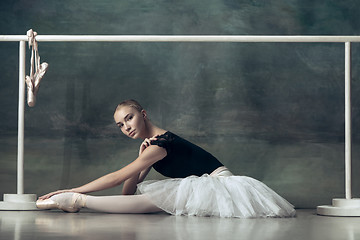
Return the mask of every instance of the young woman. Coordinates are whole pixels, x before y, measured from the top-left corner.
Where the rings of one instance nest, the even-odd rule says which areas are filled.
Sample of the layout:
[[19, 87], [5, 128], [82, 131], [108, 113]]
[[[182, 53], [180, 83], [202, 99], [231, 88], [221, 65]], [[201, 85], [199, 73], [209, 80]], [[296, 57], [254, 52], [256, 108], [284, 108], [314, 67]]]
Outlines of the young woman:
[[[77, 212], [83, 207], [99, 211], [113, 213], [149, 213], [163, 211], [176, 215], [211, 216], [248, 218], [253, 217], [290, 217], [295, 216], [295, 211], [292, 205], [264, 184], [252, 178], [244, 176], [235, 176], [217, 159], [208, 152], [184, 139], [151, 123], [146, 112], [136, 100], [126, 100], [118, 105], [114, 114], [114, 120], [124, 134], [133, 139], [140, 138], [144, 140], [140, 146], [138, 157], [132, 163], [117, 171], [113, 172], [82, 186], [66, 190], [60, 190], [41, 196], [37, 202], [37, 207], [41, 209], [48, 209], [57, 208], [69, 212]], [[122, 196], [106, 196], [102, 197], [86, 195], [85, 194], [118, 186], [124, 182]], [[143, 181], [152, 167], [160, 173], [170, 178], [160, 181]], [[141, 194], [134, 195], [137, 189]]]

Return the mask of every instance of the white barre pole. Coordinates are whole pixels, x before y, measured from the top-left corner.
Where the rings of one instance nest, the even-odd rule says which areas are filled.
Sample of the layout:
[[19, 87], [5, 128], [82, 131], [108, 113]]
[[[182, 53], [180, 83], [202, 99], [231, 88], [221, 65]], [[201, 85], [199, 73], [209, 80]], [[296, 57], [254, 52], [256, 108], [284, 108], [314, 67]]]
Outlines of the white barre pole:
[[[265, 35], [37, 35], [36, 40], [40, 42], [107, 42], [360, 42], [360, 36], [314, 36], [316, 35], [300, 36], [274, 35], [267, 36]], [[0, 41], [27, 41], [27, 35], [0, 35]]]
[[351, 86], [351, 43], [346, 41], [345, 46], [345, 191], [346, 199], [352, 199], [351, 186], [351, 160], [352, 156], [351, 147], [352, 144], [351, 139]]
[[19, 44], [19, 92], [18, 115], [18, 145], [17, 168], [17, 194], [24, 194], [24, 122], [25, 100], [25, 58], [26, 54], [25, 49], [25, 41], [20, 41]]
[[81, 35], [68, 35], [58, 36], [44, 35], [40, 35], [35, 38], [39, 41], [104, 41], [117, 42], [115, 41], [124, 42], [333, 42], [360, 41], [360, 36], [255, 36], [219, 35], [218, 36], [214, 35], [112, 35], [104, 36], [95, 35], [91, 36]]

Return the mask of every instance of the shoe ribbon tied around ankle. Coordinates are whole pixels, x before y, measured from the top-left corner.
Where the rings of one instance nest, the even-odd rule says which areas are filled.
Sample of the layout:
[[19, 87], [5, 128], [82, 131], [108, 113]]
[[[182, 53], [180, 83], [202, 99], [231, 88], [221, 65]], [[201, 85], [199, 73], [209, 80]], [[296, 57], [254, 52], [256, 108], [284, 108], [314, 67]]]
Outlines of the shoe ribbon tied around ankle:
[[26, 75], [25, 80], [27, 87], [27, 102], [29, 107], [34, 107], [36, 103], [36, 96], [38, 92], [41, 80], [46, 72], [48, 67], [48, 63], [44, 62], [40, 64], [40, 58], [38, 50], [38, 45], [36, 39], [37, 33], [31, 29], [27, 31], [28, 42], [29, 44], [29, 48], [31, 48], [30, 71], [30, 76]]

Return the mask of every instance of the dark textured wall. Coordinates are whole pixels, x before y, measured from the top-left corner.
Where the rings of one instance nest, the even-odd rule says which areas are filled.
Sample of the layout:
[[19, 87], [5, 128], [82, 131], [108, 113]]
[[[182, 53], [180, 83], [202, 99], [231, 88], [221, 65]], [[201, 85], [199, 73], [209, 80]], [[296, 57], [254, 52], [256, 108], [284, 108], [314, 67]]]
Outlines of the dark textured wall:
[[[196, 143], [210, 151], [235, 173], [252, 176], [266, 183], [298, 207], [311, 207], [329, 203], [333, 197], [344, 197], [344, 45], [339, 43], [68, 43], [52, 43], [44, 42], [39, 44], [41, 60], [49, 63], [49, 70], [42, 82], [36, 107], [26, 108], [25, 145], [25, 192], [41, 194], [57, 189], [79, 185], [123, 166], [136, 157], [139, 141], [132, 141], [121, 135], [113, 122], [112, 115], [116, 104], [123, 99], [136, 98], [142, 103], [155, 123]], [[0, 4], [0, 34], [25, 34], [30, 27], [42, 34], [170, 34], [289, 35], [360, 35], [357, 1], [311, 1], [307, 0], [275, 1], [237, 1], [233, 0], [183, 1], [152, 0], [146, 1], [53, 1], [14, 1], [2, 0]], [[0, 193], [16, 193], [16, 166], [18, 79], [18, 43], [0, 42], [1, 65], [0, 84]], [[359, 179], [356, 173], [359, 168], [359, 101], [358, 71], [359, 67], [358, 44], [353, 43], [353, 151], [354, 195], [358, 195]], [[111, 189], [99, 194], [117, 194], [121, 189]], [[161, 177], [153, 171], [149, 178]], [[27, 75], [29, 66], [29, 50], [27, 56]]]

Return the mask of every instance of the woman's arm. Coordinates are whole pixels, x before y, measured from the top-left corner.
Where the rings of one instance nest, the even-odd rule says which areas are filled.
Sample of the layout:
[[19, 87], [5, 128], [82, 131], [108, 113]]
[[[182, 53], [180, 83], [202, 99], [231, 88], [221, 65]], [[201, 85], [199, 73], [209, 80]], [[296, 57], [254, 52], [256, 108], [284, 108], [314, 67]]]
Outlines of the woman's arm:
[[142, 173], [137, 174], [134, 176], [126, 180], [125, 180], [122, 191], [122, 195], [131, 195], [135, 194], [137, 188], [137, 184], [143, 181], [151, 169], [151, 167], [148, 168], [144, 170], [140, 172]]
[[123, 187], [122, 190], [122, 195], [132, 195], [136, 192], [138, 180], [140, 175], [140, 173], [137, 173], [137, 174], [124, 181]]
[[50, 193], [40, 197], [40, 199], [46, 199], [56, 194], [64, 192], [69, 192], [88, 193], [103, 190], [117, 186], [124, 182], [126, 180], [134, 176], [139, 176], [140, 172], [149, 168], [156, 162], [164, 158], [167, 153], [165, 149], [156, 145], [152, 145], [143, 150], [142, 154], [135, 160], [131, 163], [123, 168], [119, 170], [106, 175], [95, 180], [89, 183], [79, 187], [68, 190], [61, 190], [54, 192]]
[[[144, 170], [140, 172], [142, 173], [138, 173], [126, 180], [125, 181], [123, 185], [122, 194], [125, 195], [134, 195], [137, 189], [137, 184], [143, 181], [148, 173], [150, 171], [151, 167], [148, 168]], [[145, 139], [140, 146], [139, 153], [139, 157], [145, 149], [149, 146], [151, 145], [151, 140], [156, 140], [156, 138], [154, 137], [149, 139], [147, 138]]]
[[143, 182], [146, 177], [150, 171], [152, 167], [150, 167], [146, 169], [141, 172], [139, 177], [138, 182], [139, 183]]

